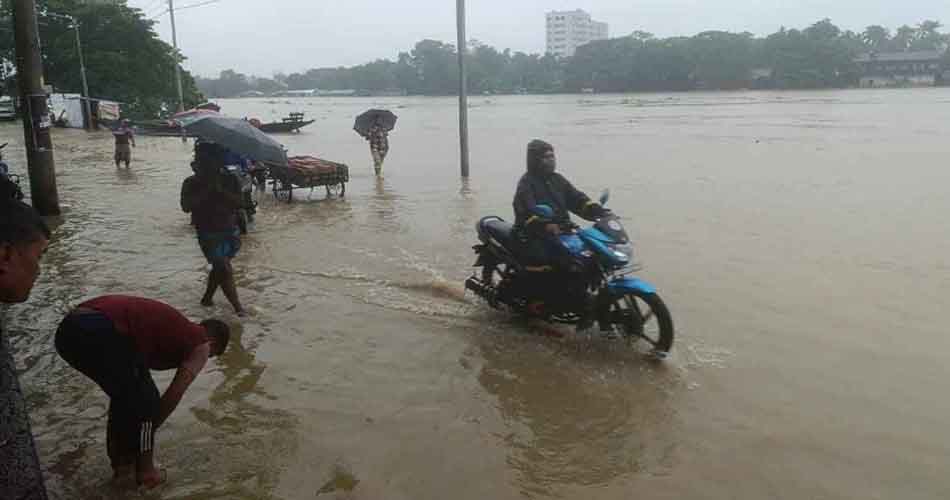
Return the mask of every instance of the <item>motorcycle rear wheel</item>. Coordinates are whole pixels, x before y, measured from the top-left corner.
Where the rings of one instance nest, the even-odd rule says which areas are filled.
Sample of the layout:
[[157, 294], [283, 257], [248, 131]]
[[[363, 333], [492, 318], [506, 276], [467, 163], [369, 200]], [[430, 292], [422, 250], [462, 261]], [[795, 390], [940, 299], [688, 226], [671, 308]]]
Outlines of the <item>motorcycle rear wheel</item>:
[[609, 313], [612, 323], [621, 327], [626, 335], [631, 338], [645, 340], [656, 354], [664, 356], [669, 352], [672, 347], [674, 338], [674, 327], [671, 315], [667, 307], [660, 297], [656, 293], [630, 292], [616, 297], [611, 304]]

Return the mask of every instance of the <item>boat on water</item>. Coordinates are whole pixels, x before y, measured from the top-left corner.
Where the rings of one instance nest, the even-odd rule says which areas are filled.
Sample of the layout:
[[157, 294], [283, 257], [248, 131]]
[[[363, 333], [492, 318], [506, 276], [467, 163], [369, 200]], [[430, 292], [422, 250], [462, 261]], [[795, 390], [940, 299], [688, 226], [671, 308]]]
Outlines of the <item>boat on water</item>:
[[303, 112], [295, 112], [284, 118], [280, 122], [275, 122], [260, 124], [258, 128], [265, 133], [290, 133], [299, 132], [301, 128], [305, 127], [313, 123], [316, 120], [305, 120]]

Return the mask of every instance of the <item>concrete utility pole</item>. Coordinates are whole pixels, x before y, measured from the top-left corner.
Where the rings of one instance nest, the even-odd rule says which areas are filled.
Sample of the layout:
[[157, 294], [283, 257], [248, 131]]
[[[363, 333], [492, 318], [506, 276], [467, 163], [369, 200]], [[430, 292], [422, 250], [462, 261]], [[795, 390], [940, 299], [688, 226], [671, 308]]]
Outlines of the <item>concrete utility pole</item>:
[[83, 102], [85, 113], [84, 129], [92, 128], [92, 122], [91, 97], [89, 93], [83, 54], [80, 37], [78, 20], [77, 22], [73, 17], [73, 27], [75, 31], [76, 41], [81, 73], [83, 96]]
[[467, 51], [466, 32], [465, 9], [465, 0], [457, 0], [457, 21], [458, 43], [459, 89], [459, 124], [461, 171], [461, 175], [464, 179], [469, 177], [469, 145], [468, 128], [467, 79], [466, 56]]
[[184, 111], [183, 94], [180, 66], [177, 60], [179, 53], [177, 41], [177, 35], [175, 18], [173, 0], [168, 0], [169, 11], [171, 27], [172, 31], [173, 47], [175, 51], [176, 62], [175, 63], [175, 71], [178, 99], [178, 112]]
[[14, 2], [14, 20], [17, 74], [21, 100], [23, 121], [29, 173], [32, 203], [35, 209], [43, 216], [59, 215], [60, 211], [53, 156], [53, 148], [50, 132], [51, 121], [47, 104], [47, 96], [43, 87], [43, 71], [34, 0], [18, 0]]

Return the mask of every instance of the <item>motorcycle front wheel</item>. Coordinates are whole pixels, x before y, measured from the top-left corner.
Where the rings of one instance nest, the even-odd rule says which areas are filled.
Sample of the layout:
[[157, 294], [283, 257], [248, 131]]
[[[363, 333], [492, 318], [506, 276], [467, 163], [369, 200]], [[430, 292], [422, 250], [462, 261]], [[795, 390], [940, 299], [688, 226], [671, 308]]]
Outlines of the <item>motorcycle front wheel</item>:
[[634, 292], [628, 293], [614, 297], [610, 307], [609, 316], [612, 323], [622, 328], [624, 334], [633, 339], [641, 339], [647, 342], [655, 354], [666, 355], [672, 347], [674, 338], [674, 329], [672, 317], [667, 307], [660, 297], [656, 293]]

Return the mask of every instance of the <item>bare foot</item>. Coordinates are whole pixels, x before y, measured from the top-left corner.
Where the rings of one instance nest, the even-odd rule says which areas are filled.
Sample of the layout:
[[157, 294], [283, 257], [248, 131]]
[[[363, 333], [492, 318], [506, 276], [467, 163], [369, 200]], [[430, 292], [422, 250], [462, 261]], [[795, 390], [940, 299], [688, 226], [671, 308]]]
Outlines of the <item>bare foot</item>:
[[249, 313], [244, 309], [240, 309], [236, 309], [235, 314], [239, 317], [243, 318], [248, 317]]
[[155, 468], [145, 474], [141, 477], [137, 479], [138, 484], [148, 489], [152, 489], [167, 481], [167, 470]]

